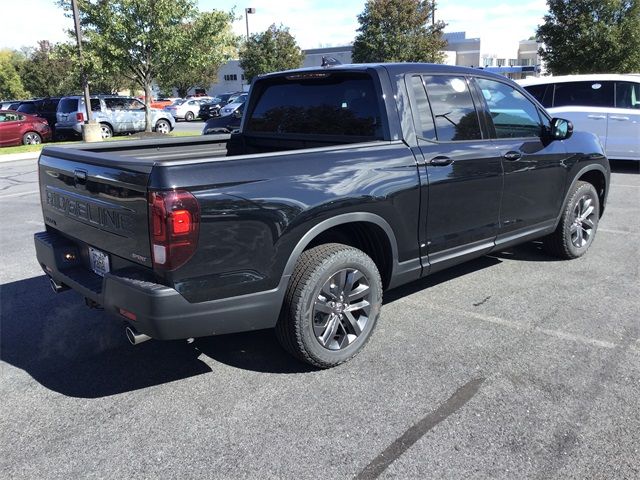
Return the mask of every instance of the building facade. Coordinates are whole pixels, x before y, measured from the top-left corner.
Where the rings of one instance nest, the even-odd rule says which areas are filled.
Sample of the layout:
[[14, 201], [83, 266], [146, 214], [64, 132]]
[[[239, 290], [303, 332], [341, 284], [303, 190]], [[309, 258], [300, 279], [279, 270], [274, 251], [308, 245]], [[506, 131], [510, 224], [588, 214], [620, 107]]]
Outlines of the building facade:
[[[448, 43], [445, 53], [445, 64], [478, 68], [495, 67], [525, 67], [540, 66], [540, 68], [525, 73], [514, 71], [518, 68], [505, 69], [504, 75], [516, 79], [529, 75], [539, 74], [541, 70], [541, 60], [538, 54], [539, 45], [536, 40], [524, 40], [512, 46], [512, 52], [508, 55], [499, 55], [484, 48], [480, 38], [467, 38], [465, 32], [451, 32], [443, 34]], [[249, 86], [238, 60], [232, 60], [223, 65], [218, 72], [218, 81], [206, 90], [207, 94], [213, 96], [217, 94], [248, 90]], [[310, 49], [304, 50], [305, 56], [302, 67], [321, 66], [323, 56], [334, 58], [344, 64], [351, 63], [352, 59], [352, 45]]]

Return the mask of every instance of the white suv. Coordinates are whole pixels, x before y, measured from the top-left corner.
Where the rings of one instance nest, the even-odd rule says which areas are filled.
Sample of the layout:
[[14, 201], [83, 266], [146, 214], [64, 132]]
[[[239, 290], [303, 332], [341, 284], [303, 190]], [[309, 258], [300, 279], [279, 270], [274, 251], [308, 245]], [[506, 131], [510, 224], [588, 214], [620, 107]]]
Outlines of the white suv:
[[569, 119], [573, 122], [576, 130], [588, 131], [598, 135], [609, 159], [632, 160], [640, 161], [640, 75], [630, 74], [626, 75], [612, 74], [593, 74], [550, 77], [529, 78], [517, 81], [544, 106], [552, 116]]

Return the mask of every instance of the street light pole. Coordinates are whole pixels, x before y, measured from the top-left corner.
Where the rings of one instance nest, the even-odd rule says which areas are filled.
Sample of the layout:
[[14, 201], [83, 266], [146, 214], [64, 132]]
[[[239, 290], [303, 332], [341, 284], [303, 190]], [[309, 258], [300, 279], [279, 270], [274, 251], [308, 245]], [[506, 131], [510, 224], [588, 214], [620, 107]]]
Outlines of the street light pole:
[[250, 8], [245, 8], [246, 31], [246, 37], [247, 43], [249, 40], [249, 30], [248, 15], [251, 14], [255, 14], [256, 10], [257, 9], [253, 8], [249, 7]]

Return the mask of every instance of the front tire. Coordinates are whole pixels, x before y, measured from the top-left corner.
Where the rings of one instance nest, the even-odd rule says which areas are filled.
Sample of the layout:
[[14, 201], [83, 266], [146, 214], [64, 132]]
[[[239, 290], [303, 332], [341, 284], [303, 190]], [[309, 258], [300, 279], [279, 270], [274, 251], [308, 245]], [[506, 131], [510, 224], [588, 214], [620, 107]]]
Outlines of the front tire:
[[374, 261], [361, 250], [341, 244], [332, 243], [318, 246], [305, 251], [299, 258], [289, 283], [280, 317], [276, 327], [276, 334], [283, 347], [294, 356], [307, 363], [320, 368], [330, 368], [345, 362], [360, 352], [370, 337], [380, 313], [382, 298], [382, 287], [380, 275]]
[[194, 120], [195, 116], [193, 112], [190, 111], [185, 114], [185, 121], [190, 122]]
[[566, 205], [556, 231], [545, 239], [544, 245], [547, 252], [562, 259], [574, 259], [584, 255], [593, 242], [598, 225], [600, 208], [598, 195], [594, 186], [588, 182], [578, 181], [572, 192]]
[[41, 137], [38, 133], [34, 132], [28, 132], [23, 135], [22, 141], [23, 145], [37, 145], [43, 142]]
[[169, 134], [171, 130], [170, 123], [166, 120], [161, 120], [163, 119], [159, 120], [158, 120], [156, 124], [155, 129], [157, 133], [165, 134]]

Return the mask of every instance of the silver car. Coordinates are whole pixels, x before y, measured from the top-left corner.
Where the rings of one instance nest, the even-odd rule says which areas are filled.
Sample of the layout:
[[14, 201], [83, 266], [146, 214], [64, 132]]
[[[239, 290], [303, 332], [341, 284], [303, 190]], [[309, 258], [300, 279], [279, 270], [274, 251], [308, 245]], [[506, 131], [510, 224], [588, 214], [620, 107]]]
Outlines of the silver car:
[[222, 116], [227, 116], [232, 114], [246, 102], [248, 96], [249, 95], [245, 93], [238, 96], [229, 103], [222, 108], [221, 107], [220, 114]]
[[177, 100], [171, 105], [164, 107], [163, 111], [164, 111], [173, 116], [176, 120], [181, 119], [188, 121], [192, 121], [197, 118], [198, 118], [200, 110], [200, 106], [211, 101], [211, 97], [197, 97], [199, 98], [183, 99]]
[[[93, 96], [91, 100], [91, 108], [93, 119], [100, 123], [103, 138], [109, 138], [115, 134], [140, 132], [145, 130], [146, 125], [144, 104], [135, 98], [115, 96]], [[56, 114], [56, 133], [60, 136], [76, 136], [82, 134], [82, 125], [85, 121], [85, 105], [83, 96], [71, 96], [60, 99]], [[168, 134], [175, 128], [175, 121], [173, 117], [162, 110], [151, 109], [151, 119], [153, 130], [159, 133]]]

